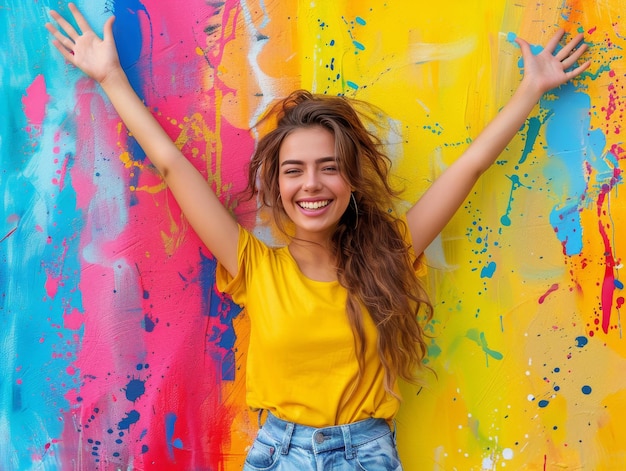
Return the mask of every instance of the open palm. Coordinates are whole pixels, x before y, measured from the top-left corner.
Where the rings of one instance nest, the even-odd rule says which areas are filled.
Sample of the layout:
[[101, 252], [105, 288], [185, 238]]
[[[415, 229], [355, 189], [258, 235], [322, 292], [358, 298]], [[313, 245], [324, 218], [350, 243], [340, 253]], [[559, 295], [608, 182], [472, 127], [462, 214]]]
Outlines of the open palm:
[[69, 8], [80, 30], [80, 33], [56, 11], [51, 10], [49, 15], [58, 23], [58, 28], [51, 23], [46, 23], [46, 28], [54, 37], [53, 43], [67, 61], [77, 67], [90, 77], [101, 83], [105, 81], [109, 72], [119, 67], [119, 60], [112, 32], [114, 17], [110, 17], [106, 22], [103, 29], [104, 34], [102, 39], [93, 31], [89, 24], [73, 3], [69, 3]]
[[539, 54], [533, 54], [529, 44], [523, 39], [518, 37], [515, 41], [520, 46], [524, 63], [524, 77], [540, 90], [541, 94], [565, 83], [578, 75], [589, 66], [588, 62], [572, 69], [587, 48], [586, 44], [579, 44], [583, 39], [582, 33], [575, 36], [555, 54], [555, 51], [565, 31], [561, 28], [550, 40]]

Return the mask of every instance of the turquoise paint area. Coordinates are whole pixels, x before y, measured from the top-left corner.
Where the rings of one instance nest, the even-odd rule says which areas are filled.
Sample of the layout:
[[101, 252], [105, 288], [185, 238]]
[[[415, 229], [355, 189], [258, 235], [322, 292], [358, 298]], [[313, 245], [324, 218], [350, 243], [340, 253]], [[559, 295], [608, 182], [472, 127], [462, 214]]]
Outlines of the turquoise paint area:
[[[569, 256], [579, 254], [583, 249], [582, 226], [580, 214], [583, 208], [583, 203], [588, 196], [586, 164], [593, 166], [602, 165], [597, 159], [603, 152], [606, 142], [605, 135], [598, 129], [589, 132], [591, 100], [588, 95], [578, 90], [577, 82], [570, 82], [544, 95], [540, 102], [542, 113], [546, 118], [543, 124], [547, 154], [550, 160], [545, 165], [545, 175], [550, 183], [550, 187], [557, 195], [559, 202], [550, 213], [550, 222], [555, 231], [556, 236], [563, 246], [564, 253]], [[539, 132], [539, 121], [532, 118], [528, 120], [527, 139], [520, 162], [524, 162], [533, 148]], [[535, 54], [541, 53], [543, 47], [531, 44], [531, 51]], [[516, 37], [515, 33], [507, 33], [507, 41], [514, 44]], [[502, 220], [503, 225], [511, 225], [507, 213]], [[523, 74], [524, 61], [520, 58], [518, 65]]]
[[562, 243], [565, 254], [569, 256], [579, 254], [583, 247], [583, 232], [580, 213], [584, 208], [583, 204], [589, 197], [588, 191], [587, 164], [593, 168], [599, 165], [597, 158], [600, 156], [605, 146], [605, 137], [600, 130], [589, 132], [590, 126], [589, 114], [591, 105], [589, 95], [576, 90], [576, 85], [570, 83], [555, 90], [544, 96], [540, 103], [541, 108], [547, 112], [549, 116], [545, 123], [545, 137], [548, 157], [550, 161], [546, 164], [544, 173], [550, 182], [551, 189], [556, 193], [559, 202], [550, 213], [550, 221], [558, 240]]
[[[604, 151], [606, 139], [601, 130], [597, 129], [589, 132], [591, 101], [588, 95], [579, 90], [578, 82], [570, 82], [544, 95], [540, 102], [541, 114], [546, 117], [542, 124], [537, 118], [529, 118], [525, 146], [519, 164], [525, 162], [535, 146], [537, 138], [542, 129], [545, 136], [545, 146], [549, 160], [544, 165], [544, 173], [558, 201], [550, 213], [549, 218], [557, 238], [562, 244], [564, 253], [569, 256], [580, 254], [583, 248], [583, 231], [580, 213], [592, 200], [588, 185], [588, 164], [592, 171], [606, 171], [606, 165], [600, 158]], [[506, 214], [502, 216], [501, 223], [505, 226], [512, 224], [509, 216], [510, 203]], [[535, 54], [542, 52], [543, 46], [531, 45], [531, 51]], [[515, 43], [516, 35], [512, 33], [507, 33], [507, 42]], [[518, 65], [522, 74], [524, 65], [520, 57]]]
[[[82, 296], [79, 285], [81, 269], [79, 241], [86, 215], [77, 207], [77, 196], [72, 184], [71, 171], [74, 164], [76, 146], [72, 104], [76, 101], [75, 85], [81, 74], [61, 60], [50, 60], [57, 52], [51, 44], [49, 34], [43, 26], [49, 19], [49, 9], [54, 8], [67, 16], [67, 5], [49, 1], [25, 2], [9, 0], [0, 11], [0, 30], [12, 32], [5, 47], [16, 54], [0, 55], [4, 90], [0, 97], [0, 153], [6, 174], [0, 178], [0, 193], [4, 195], [0, 204], [0, 283], [0, 343], [3, 347], [0, 372], [0, 470], [30, 469], [49, 470], [64, 470], [57, 448], [63, 441], [67, 415], [72, 406], [65, 396], [80, 385], [80, 372], [72, 366], [81, 345], [83, 329], [69, 329], [64, 324], [64, 314], [83, 314]], [[29, 123], [23, 103], [28, 87], [41, 76], [49, 99], [45, 105], [44, 122], [37, 124]], [[94, 24], [102, 24], [98, 19], [107, 15], [100, 4], [84, 5], [77, 3]]]
[[527, 159], [530, 153], [532, 152], [537, 138], [541, 127], [541, 121], [536, 117], [532, 117], [528, 119], [526, 133], [526, 140], [523, 151], [518, 163], [520, 164], [524, 163]]
[[495, 272], [497, 266], [495, 262], [490, 262], [482, 268], [481, 271], [480, 277], [483, 278], [492, 278]]
[[500, 217], [500, 221], [503, 226], [510, 226], [512, 222], [511, 219], [511, 213], [513, 208], [514, 194], [515, 191], [522, 187], [530, 188], [522, 183], [519, 176], [515, 174], [512, 175], [507, 175], [507, 177], [511, 182], [511, 187], [507, 204], [506, 213]]

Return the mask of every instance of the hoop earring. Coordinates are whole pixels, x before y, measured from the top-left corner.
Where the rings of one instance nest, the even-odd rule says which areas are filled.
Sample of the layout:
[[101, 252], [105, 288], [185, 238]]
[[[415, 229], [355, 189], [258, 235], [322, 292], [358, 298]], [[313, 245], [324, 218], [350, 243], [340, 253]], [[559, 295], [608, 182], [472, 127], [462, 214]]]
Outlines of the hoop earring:
[[355, 220], [354, 229], [356, 229], [358, 225], [358, 223], [359, 215], [358, 217], [359, 212], [357, 202], [353, 192], [351, 192], [351, 201], [354, 205], [355, 211]]

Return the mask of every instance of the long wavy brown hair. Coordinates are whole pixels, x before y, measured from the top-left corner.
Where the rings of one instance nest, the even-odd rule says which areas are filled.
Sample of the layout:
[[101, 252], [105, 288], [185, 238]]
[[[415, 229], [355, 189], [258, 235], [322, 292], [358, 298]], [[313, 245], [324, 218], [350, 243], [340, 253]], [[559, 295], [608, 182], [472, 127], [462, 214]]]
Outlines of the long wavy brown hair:
[[416, 275], [406, 238], [402, 236], [408, 232], [405, 222], [394, 215], [394, 208], [400, 193], [392, 187], [389, 181], [391, 161], [382, 151], [384, 146], [378, 137], [366, 129], [360, 116], [380, 116], [378, 110], [363, 102], [342, 97], [312, 94], [299, 89], [272, 107], [261, 123], [271, 121], [276, 127], [260, 139], [249, 165], [248, 190], [251, 197], [257, 196], [262, 210], [269, 210], [279, 230], [286, 234], [285, 224], [288, 220], [280, 201], [279, 182], [279, 151], [284, 138], [297, 129], [322, 125], [334, 135], [337, 164], [342, 175], [354, 190], [354, 199], [341, 218], [331, 240], [331, 247], [334, 251], [338, 280], [347, 290], [347, 315], [354, 334], [360, 372], [364, 367], [365, 349], [362, 306], [366, 308], [377, 327], [378, 335], [378, 353], [385, 371], [385, 389], [395, 396], [394, 386], [398, 377], [413, 382], [426, 352], [425, 336], [420, 317], [427, 321], [432, 315], [432, 308], [425, 291]]

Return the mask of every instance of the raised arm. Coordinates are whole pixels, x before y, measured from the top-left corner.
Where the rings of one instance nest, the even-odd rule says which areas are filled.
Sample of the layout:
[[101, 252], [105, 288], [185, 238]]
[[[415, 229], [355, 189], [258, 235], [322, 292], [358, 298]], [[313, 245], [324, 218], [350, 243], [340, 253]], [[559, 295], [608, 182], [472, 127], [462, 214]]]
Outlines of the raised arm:
[[55, 11], [49, 12], [59, 27], [47, 22], [46, 27], [54, 37], [53, 43], [66, 60], [99, 83], [129, 130], [163, 177], [189, 222], [206, 246], [233, 276], [237, 273], [237, 255], [238, 227], [236, 222], [219, 200], [204, 177], [183, 155], [133, 90], [120, 64], [112, 32], [113, 16], [105, 22], [103, 38], [98, 37], [73, 3], [69, 7], [81, 31], [77, 32], [66, 20]]
[[581, 44], [583, 34], [577, 35], [555, 54], [556, 49], [564, 33], [561, 28], [550, 40], [543, 51], [536, 55], [532, 54], [529, 44], [521, 38], [515, 39], [521, 49], [524, 65], [524, 76], [519, 86], [509, 101], [500, 112], [485, 128], [458, 159], [444, 171], [411, 209], [406, 214], [416, 252], [421, 253], [441, 231], [464, 201], [481, 174], [489, 168], [520, 128], [535, 105], [544, 93], [570, 80], [589, 67], [590, 63], [586, 62], [570, 70], [577, 62], [586, 49], [586, 44]]

